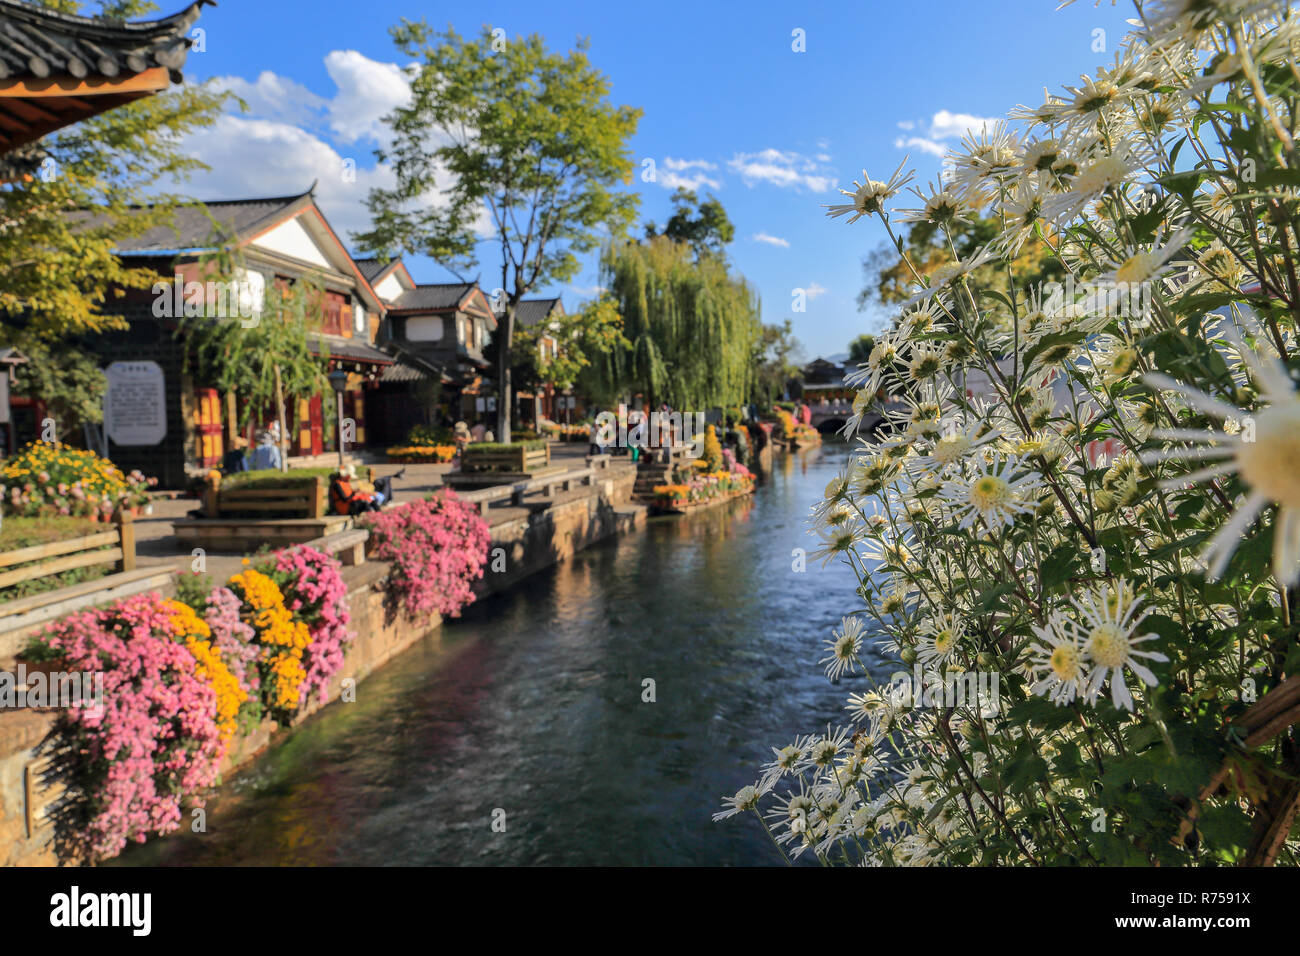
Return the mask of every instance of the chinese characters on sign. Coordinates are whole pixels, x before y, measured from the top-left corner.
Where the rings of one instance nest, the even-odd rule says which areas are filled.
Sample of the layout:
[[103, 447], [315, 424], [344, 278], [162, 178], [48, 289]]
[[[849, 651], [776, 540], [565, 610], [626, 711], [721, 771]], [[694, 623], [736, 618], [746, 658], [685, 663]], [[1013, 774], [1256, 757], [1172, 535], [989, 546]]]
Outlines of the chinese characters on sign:
[[105, 429], [110, 440], [121, 446], [144, 446], [159, 444], [166, 435], [166, 407], [164, 373], [156, 362], [120, 362], [112, 362], [105, 371], [108, 383], [104, 401], [104, 417]]

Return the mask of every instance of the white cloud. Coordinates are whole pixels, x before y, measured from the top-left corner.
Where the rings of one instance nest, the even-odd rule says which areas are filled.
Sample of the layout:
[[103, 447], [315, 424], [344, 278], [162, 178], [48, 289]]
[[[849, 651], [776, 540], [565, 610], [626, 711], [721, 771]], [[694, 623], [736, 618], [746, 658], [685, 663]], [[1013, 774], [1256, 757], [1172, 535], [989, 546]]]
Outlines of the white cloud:
[[997, 118], [982, 117], [966, 113], [953, 113], [947, 110], [940, 110], [933, 115], [928, 134], [935, 139], [959, 138], [970, 132], [978, 132], [986, 126], [991, 126], [998, 122]]
[[998, 119], [942, 109], [933, 114], [928, 124], [906, 120], [898, 122], [898, 127], [905, 131], [913, 131], [920, 125], [926, 135], [914, 135], [895, 138], [895, 147], [901, 149], [918, 150], [941, 158], [952, 145], [951, 141], [959, 139], [969, 133], [977, 133], [987, 126], [991, 127]]
[[[237, 76], [219, 78], [218, 83], [247, 101], [248, 113], [225, 113], [210, 127], [189, 134], [183, 148], [212, 168], [195, 174], [180, 188], [200, 199], [235, 199], [298, 194], [317, 180], [316, 201], [346, 246], [353, 247], [348, 233], [370, 228], [365, 200], [371, 188], [389, 188], [395, 183], [391, 168], [373, 163], [371, 145], [389, 141], [381, 117], [410, 98], [410, 88], [399, 65], [372, 60], [353, 50], [334, 50], [323, 61], [338, 90], [332, 98], [321, 97], [293, 80], [265, 70], [253, 82]], [[475, 227], [482, 236], [491, 232], [485, 209]], [[437, 203], [438, 194], [431, 194], [427, 201]]]
[[917, 149], [938, 157], [943, 157], [946, 149], [943, 144], [926, 138], [912, 136], [910, 137], [900, 137], [896, 139], [894, 145], [900, 149]]
[[716, 164], [702, 159], [679, 159], [666, 156], [660, 165], [655, 181], [665, 189], [674, 190], [681, 188], [697, 191], [702, 187], [721, 189], [723, 184], [716, 178], [707, 173], [717, 169]]
[[389, 141], [388, 131], [381, 119], [394, 108], [410, 101], [409, 79], [397, 64], [372, 60], [354, 50], [333, 50], [322, 61], [337, 90], [332, 98], [321, 97], [295, 80], [264, 70], [254, 82], [237, 76], [219, 77], [216, 84], [238, 95], [248, 106], [247, 117], [285, 123], [307, 129], [330, 132], [336, 141], [347, 145], [366, 139], [381, 144]]
[[282, 122], [223, 115], [210, 127], [188, 135], [183, 147], [212, 168], [206, 173], [196, 173], [187, 190], [199, 199], [236, 199], [298, 194], [317, 181], [316, 198], [323, 212], [346, 246], [351, 247], [348, 232], [369, 228], [369, 215], [363, 201], [372, 187], [393, 185], [393, 173], [385, 166], [349, 169], [343, 163], [348, 158], [307, 130]]
[[327, 101], [295, 81], [264, 70], [253, 82], [237, 76], [218, 77], [213, 81], [219, 88], [233, 93], [245, 102], [249, 110], [245, 115], [303, 126], [314, 126], [321, 121]]
[[338, 88], [338, 93], [328, 104], [329, 126], [341, 142], [350, 144], [366, 138], [380, 143], [388, 141], [388, 131], [381, 119], [393, 109], [409, 101], [411, 93], [407, 76], [397, 64], [372, 60], [354, 50], [334, 50], [324, 60], [327, 71]]
[[813, 282], [804, 288], [805, 295], [808, 301], [812, 301], [827, 293], [829, 290], [816, 282]]
[[768, 234], [764, 232], [760, 232], [751, 237], [755, 241], [785, 248], [789, 248], [790, 244], [788, 240]]
[[834, 179], [830, 172], [816, 160], [795, 152], [768, 148], [756, 153], [737, 153], [727, 164], [732, 171], [740, 176], [748, 186], [765, 183], [782, 188], [805, 189], [815, 192], [826, 192], [834, 186]]

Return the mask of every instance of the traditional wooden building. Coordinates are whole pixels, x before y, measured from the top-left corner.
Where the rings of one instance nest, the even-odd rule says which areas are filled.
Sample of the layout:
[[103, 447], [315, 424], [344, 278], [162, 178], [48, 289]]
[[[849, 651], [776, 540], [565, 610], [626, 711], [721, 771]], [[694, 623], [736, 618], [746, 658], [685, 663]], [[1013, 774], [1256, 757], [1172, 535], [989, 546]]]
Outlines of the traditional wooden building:
[[476, 283], [416, 284], [400, 260], [384, 263], [364, 258], [357, 263], [362, 272], [371, 274], [374, 290], [384, 304], [385, 318], [377, 342], [400, 360], [401, 367], [382, 377], [373, 396], [386, 445], [403, 442], [412, 427], [418, 424], [445, 425], [460, 419], [472, 424], [481, 420], [491, 428], [496, 391], [493, 373], [484, 351], [498, 322], [485, 295]]
[[[269, 286], [310, 279], [323, 290], [319, 313], [313, 320], [308, 344], [329, 368], [348, 371], [343, 415], [355, 425], [355, 446], [370, 444], [367, 397], [396, 359], [374, 345], [386, 306], [323, 216], [310, 190], [294, 196], [209, 202], [178, 208], [170, 222], [123, 241], [117, 252], [130, 265], [157, 270], [161, 282], [152, 291], [128, 293], [124, 311], [130, 327], [98, 337], [90, 346], [106, 363], [151, 361], [161, 366], [166, 398], [166, 436], [154, 445], [123, 445], [107, 435], [107, 453], [119, 465], [158, 475], [163, 486], [178, 487], [192, 475], [216, 464], [241, 428], [237, 395], [221, 394], [187, 367], [182, 346], [173, 335], [193, 282], [210, 305], [215, 292], [205, 274], [205, 258], [220, 248], [236, 249], [243, 265], [228, 305], [239, 308], [227, 320], [240, 321]], [[327, 387], [319, 394], [300, 398], [286, 411], [289, 455], [304, 464], [336, 449], [334, 429], [325, 426], [336, 398]], [[276, 420], [274, 408], [256, 410], [251, 423], [243, 426], [245, 437]]]
[[[565, 313], [561, 298], [521, 299], [516, 308], [516, 330], [531, 329], [542, 326], [537, 338], [539, 357], [543, 362], [558, 355], [560, 344], [554, 324]], [[576, 398], [573, 409], [567, 408], [567, 400], [573, 397], [571, 389], [568, 394], [560, 394], [555, 382], [543, 382], [535, 389], [516, 388], [517, 421], [534, 425], [542, 418], [557, 422], [566, 422], [566, 412], [570, 417], [578, 410]]]
[[172, 83], [178, 83], [193, 40], [189, 33], [203, 6], [213, 0], [198, 0], [174, 15], [159, 20], [130, 22], [66, 13], [18, 0], [0, 0], [0, 154], [5, 155], [0, 180], [31, 174], [44, 159], [38, 148], [26, 148], [55, 130], [167, 88]]

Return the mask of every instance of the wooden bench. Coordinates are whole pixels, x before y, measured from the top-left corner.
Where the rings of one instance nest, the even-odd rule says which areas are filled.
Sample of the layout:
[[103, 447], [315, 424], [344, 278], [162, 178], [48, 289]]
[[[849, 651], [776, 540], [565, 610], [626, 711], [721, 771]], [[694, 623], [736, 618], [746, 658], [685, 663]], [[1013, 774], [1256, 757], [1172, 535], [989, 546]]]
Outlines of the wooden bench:
[[238, 484], [225, 488], [210, 483], [205, 492], [204, 511], [209, 519], [219, 519], [237, 514], [260, 513], [277, 513], [286, 517], [319, 518], [328, 513], [328, 481], [318, 475], [290, 486], [274, 488], [256, 487], [241, 488]]

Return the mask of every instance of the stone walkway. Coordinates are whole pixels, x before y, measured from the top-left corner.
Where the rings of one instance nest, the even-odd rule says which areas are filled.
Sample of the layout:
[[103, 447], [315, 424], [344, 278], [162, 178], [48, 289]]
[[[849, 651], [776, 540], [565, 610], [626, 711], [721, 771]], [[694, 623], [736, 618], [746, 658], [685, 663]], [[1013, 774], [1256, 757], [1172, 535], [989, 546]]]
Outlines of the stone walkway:
[[[196, 499], [161, 498], [154, 501], [152, 514], [136, 518], [137, 566], [171, 566], [184, 573], [193, 570], [199, 557], [183, 547], [174, 535], [173, 522], [185, 518], [200, 505]], [[370, 463], [376, 477], [390, 476], [404, 470], [403, 476], [394, 483], [394, 500], [399, 503], [419, 500], [443, 485], [443, 476], [451, 470], [451, 464], [390, 464]], [[552, 464], [566, 466], [567, 470], [582, 470], [589, 449], [586, 443], [553, 442], [551, 446]], [[202, 556], [203, 572], [222, 582], [241, 570], [244, 555], [206, 554]], [[528, 509], [493, 509], [494, 518], [526, 514]], [[513, 515], [497, 515], [497, 511], [508, 511]]]

